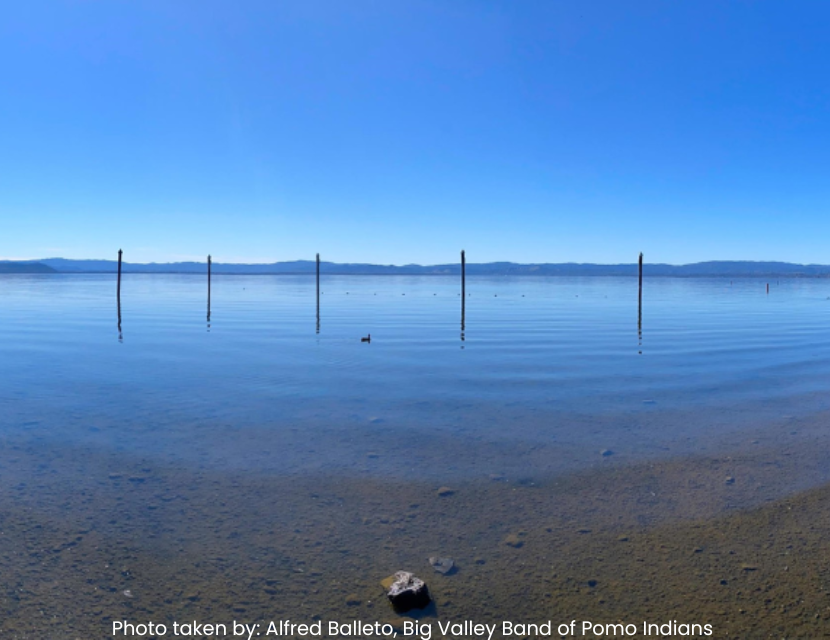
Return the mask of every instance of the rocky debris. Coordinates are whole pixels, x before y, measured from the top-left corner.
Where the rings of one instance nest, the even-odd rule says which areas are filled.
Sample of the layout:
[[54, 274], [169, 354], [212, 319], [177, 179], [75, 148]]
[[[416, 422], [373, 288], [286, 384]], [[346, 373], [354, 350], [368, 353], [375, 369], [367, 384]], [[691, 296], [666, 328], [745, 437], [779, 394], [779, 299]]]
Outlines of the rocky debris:
[[730, 476], [727, 476], [725, 480], [725, 484], [730, 485], [735, 483], [735, 481], [734, 477]]
[[456, 492], [454, 490], [446, 486], [441, 486], [437, 491], [437, 495], [441, 497], [447, 497], [452, 495]]
[[454, 572], [455, 567], [454, 560], [448, 557], [437, 557], [433, 556], [428, 558], [429, 563], [435, 571], [444, 575], [448, 575]]
[[404, 613], [412, 609], [422, 609], [430, 603], [431, 599], [425, 582], [411, 573], [404, 571], [399, 571], [380, 583], [387, 589], [387, 596], [394, 610], [398, 613]]
[[613, 451], [609, 449], [602, 449], [604, 450], [600, 451], [600, 455], [604, 457], [608, 457], [614, 455], [614, 451]]
[[358, 606], [363, 603], [360, 598], [355, 594], [349, 594], [346, 599], [346, 606]]

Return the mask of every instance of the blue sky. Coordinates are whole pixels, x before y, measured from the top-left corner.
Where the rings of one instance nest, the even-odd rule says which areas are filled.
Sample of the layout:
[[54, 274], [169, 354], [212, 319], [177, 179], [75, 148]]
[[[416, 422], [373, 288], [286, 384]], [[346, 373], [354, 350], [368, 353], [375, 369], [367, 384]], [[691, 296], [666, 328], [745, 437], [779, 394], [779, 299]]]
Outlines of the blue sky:
[[579, 2], [575, 1], [285, 1], [35, 2], [6, 3], [0, 29], [0, 257], [113, 257], [120, 246], [130, 261], [198, 259], [262, 262], [313, 257], [318, 250], [327, 260], [394, 264], [454, 262], [463, 247], [471, 262], [633, 262], [640, 250], [653, 262], [683, 263], [711, 259], [767, 259], [830, 263], [830, 82], [829, 3], [804, 1]]

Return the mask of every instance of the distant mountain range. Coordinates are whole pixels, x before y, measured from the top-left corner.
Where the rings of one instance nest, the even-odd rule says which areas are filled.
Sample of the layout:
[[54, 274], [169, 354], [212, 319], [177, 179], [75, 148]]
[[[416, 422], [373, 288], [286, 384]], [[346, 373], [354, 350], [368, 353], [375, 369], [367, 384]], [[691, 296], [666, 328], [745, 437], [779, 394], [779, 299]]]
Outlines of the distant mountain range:
[[[830, 265], [805, 265], [782, 262], [724, 261], [711, 261], [684, 265], [654, 264], [644, 263], [644, 273], [649, 276], [702, 277], [830, 277]], [[584, 263], [560, 263], [522, 264], [507, 262], [467, 263], [466, 268], [467, 275], [598, 276], [636, 276], [638, 271], [637, 263], [608, 265]], [[0, 261], [0, 273], [59, 274], [86, 273], [117, 273], [117, 262], [112, 260], [72, 260], [60, 258], [51, 258], [34, 261]], [[426, 266], [412, 264], [403, 266], [321, 262], [321, 272], [327, 274], [354, 275], [460, 275], [460, 263]], [[314, 274], [316, 262], [303, 260], [262, 264], [212, 263], [212, 274], [257, 275], [292, 274]], [[205, 274], [207, 263], [185, 262], [140, 264], [123, 262], [121, 270], [125, 273], [160, 273]]]

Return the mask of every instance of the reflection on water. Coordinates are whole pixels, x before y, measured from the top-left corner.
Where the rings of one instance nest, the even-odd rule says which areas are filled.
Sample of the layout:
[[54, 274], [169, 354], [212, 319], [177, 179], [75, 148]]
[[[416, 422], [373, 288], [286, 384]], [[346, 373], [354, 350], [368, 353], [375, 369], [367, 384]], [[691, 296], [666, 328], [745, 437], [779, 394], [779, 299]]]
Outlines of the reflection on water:
[[[626, 326], [634, 280], [622, 278], [474, 278], [476, 296], [469, 296], [462, 280], [461, 335], [465, 350], [457, 350], [457, 317], [458, 283], [454, 277], [327, 277], [327, 333], [320, 333], [320, 291], [309, 277], [219, 277], [208, 285], [217, 289], [223, 319], [221, 331], [198, 329], [198, 277], [129, 275], [129, 295], [117, 301], [119, 337], [123, 312], [130, 317], [131, 343], [112, 353], [101, 330], [110, 278], [102, 276], [13, 277], [0, 280], [4, 303], [0, 311], [0, 379], [19, 419], [28, 414], [51, 425], [48, 438], [84, 438], [70, 424], [73, 415], [86, 422], [134, 419], [155, 425], [167, 435], [136, 447], [166, 449], [173, 433], [186, 438], [191, 424], [199, 424], [198, 439], [209, 447], [214, 425], [233, 424], [274, 431], [302, 423], [305, 434], [339, 427], [371, 438], [375, 432], [447, 436], [466, 448], [470, 440], [546, 444], [555, 441], [572, 452], [547, 461], [541, 471], [548, 473], [591, 465], [596, 451], [612, 447], [630, 461], [662, 454], [684, 455], [713, 444], [720, 434], [753, 427], [787, 415], [804, 415], [827, 408], [824, 380], [830, 369], [830, 333], [827, 329], [825, 281], [787, 281], [768, 299], [753, 281], [658, 279], [649, 281], [649, 347], [643, 347], [642, 298], [638, 296], [638, 342], [632, 345]], [[333, 465], [348, 468], [348, 455], [324, 439], [318, 444]], [[315, 340], [308, 339], [304, 310], [313, 295], [316, 308]], [[276, 467], [307, 467], [311, 462], [287, 449]], [[475, 461], [463, 456], [453, 467], [457, 473], [476, 473]], [[476, 311], [475, 340], [466, 333], [467, 306]], [[44, 322], [46, 308], [62, 316], [61, 329]], [[374, 337], [371, 351], [356, 348], [367, 333]], [[244, 465], [225, 450], [221, 464]], [[394, 470], [402, 452], [393, 452], [388, 466]], [[20, 429], [9, 415], [3, 428]], [[589, 429], [572, 430], [576, 423], [592, 423]], [[420, 472], [436, 473], [428, 461]]]

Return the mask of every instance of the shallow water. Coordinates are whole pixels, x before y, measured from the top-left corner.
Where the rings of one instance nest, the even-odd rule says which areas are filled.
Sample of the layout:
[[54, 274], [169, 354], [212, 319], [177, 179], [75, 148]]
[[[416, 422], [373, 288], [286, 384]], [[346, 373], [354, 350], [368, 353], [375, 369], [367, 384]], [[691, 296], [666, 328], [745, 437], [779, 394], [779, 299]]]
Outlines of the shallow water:
[[[569, 542], [574, 531], [669, 525], [690, 518], [710, 520], [824, 484], [830, 473], [823, 459], [830, 365], [830, 281], [806, 279], [767, 282], [750, 279], [647, 279], [639, 317], [635, 278], [468, 278], [463, 331], [458, 280], [450, 277], [323, 277], [318, 319], [313, 277], [214, 277], [208, 322], [205, 280], [192, 276], [130, 275], [123, 280], [119, 332], [113, 277], [74, 275], [0, 277], [0, 428], [6, 540], [16, 540], [29, 554], [5, 556], [2, 569], [29, 595], [7, 605], [5, 629], [19, 637], [45, 637], [30, 611], [55, 609], [55, 638], [71, 617], [73, 630], [98, 629], [115, 615], [235, 615], [328, 615], [389, 617], [367, 597], [387, 573], [409, 566], [445, 587], [438, 613], [496, 616], [520, 608], [530, 617], [549, 610], [551, 586], [523, 599], [521, 578], [503, 576], [532, 560], [509, 554], [552, 554], [550, 544], [579, 549], [584, 536]], [[75, 573], [93, 565], [102, 572], [89, 599], [45, 585], [69, 585]], [[459, 562], [459, 575], [433, 577], [425, 560], [429, 555], [453, 555]], [[484, 594], [466, 596], [457, 586], [464, 574], [503, 583]], [[527, 545], [503, 545], [503, 538], [527, 533]], [[544, 543], [533, 532], [560, 532]], [[361, 605], [342, 604], [353, 589]], [[126, 584], [145, 598], [122, 596]], [[455, 493], [438, 497], [442, 484]]]
[[[454, 448], [453, 474], [476, 476], [483, 472], [469, 454], [471, 443], [498, 443], [505, 450], [504, 473], [518, 464], [527, 474], [567, 471], [593, 464], [603, 449], [628, 462], [656, 456], [687, 455], [716, 446], [722, 437], [827, 409], [826, 382], [830, 367], [830, 281], [785, 279], [765, 293], [765, 282], [754, 280], [655, 279], [647, 282], [639, 331], [636, 280], [609, 278], [470, 278], [463, 333], [457, 279], [441, 277], [323, 277], [318, 333], [313, 277], [214, 277], [210, 323], [206, 319], [206, 282], [193, 276], [129, 276], [123, 283], [121, 339], [117, 328], [113, 279], [105, 276], [19, 276], [0, 279], [0, 376], [4, 434], [32, 434], [52, 442], [83, 441], [103, 448], [150, 454], [185, 464], [205, 464], [273, 474], [316, 469], [321, 462], [344, 473], [365, 469], [353, 457], [384, 444], [392, 450], [372, 468], [378, 474], [411, 473], [406, 445], [435, 439], [442, 444], [436, 460], [419, 459], [416, 472], [422, 477], [446, 477], [446, 457]], [[557, 443], [564, 455], [538, 468], [510, 457], [512, 448]], [[263, 456], [254, 434], [281, 441], [280, 455]], [[252, 432], [249, 443], [226, 442], [234, 430]], [[314, 457], [303, 447], [314, 440]], [[370, 345], [358, 340], [371, 333]]]

